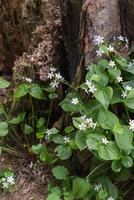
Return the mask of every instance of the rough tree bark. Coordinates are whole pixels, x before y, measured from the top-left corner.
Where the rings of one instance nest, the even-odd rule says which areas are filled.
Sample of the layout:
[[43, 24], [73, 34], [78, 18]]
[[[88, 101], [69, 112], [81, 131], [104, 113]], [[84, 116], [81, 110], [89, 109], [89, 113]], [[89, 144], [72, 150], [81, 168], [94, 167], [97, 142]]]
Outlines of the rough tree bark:
[[[0, 10], [1, 14], [0, 19], [0, 71], [10, 71], [16, 57], [22, 55], [23, 52], [28, 50], [30, 43], [32, 44], [33, 48], [37, 47], [37, 43], [41, 42], [41, 39], [35, 42], [31, 42], [32, 32], [36, 29], [37, 26], [43, 26], [50, 38], [51, 35], [51, 43], [55, 45], [55, 49], [54, 60], [51, 55], [52, 64], [56, 57], [60, 57], [58, 61], [62, 72], [66, 77], [70, 81], [76, 80], [76, 83], [80, 82], [84, 75], [84, 69], [92, 60], [95, 57], [94, 52], [94, 46], [92, 42], [93, 35], [101, 35], [110, 41], [115, 36], [121, 34], [123, 28], [131, 40], [133, 35], [133, 28], [131, 27], [133, 16], [133, 11], [134, 3], [130, 0], [71, 0], [20, 0], [18, 4], [18, 0], [0, 0]], [[57, 36], [54, 32], [53, 28], [56, 24], [56, 20], [62, 21], [60, 32], [59, 27], [55, 27], [59, 32], [62, 36], [62, 38]], [[49, 53], [53, 52], [52, 51], [49, 44], [47, 47]], [[58, 40], [57, 44], [54, 43]], [[48, 57], [45, 54], [44, 57]], [[51, 62], [47, 62], [48, 65]]]

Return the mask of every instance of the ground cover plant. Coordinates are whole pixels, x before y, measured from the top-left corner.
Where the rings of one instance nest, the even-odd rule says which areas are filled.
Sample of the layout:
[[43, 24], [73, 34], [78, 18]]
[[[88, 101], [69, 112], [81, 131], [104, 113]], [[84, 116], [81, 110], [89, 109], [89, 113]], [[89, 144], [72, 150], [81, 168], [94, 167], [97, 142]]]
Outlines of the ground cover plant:
[[[12, 83], [1, 78], [0, 81], [0, 88], [6, 88], [11, 85], [12, 90], [7, 102], [1, 104], [0, 111], [1, 120], [0, 123], [0, 146], [1, 152], [5, 151], [21, 157], [27, 156], [33, 159], [39, 159], [41, 163], [52, 165], [52, 175], [58, 180], [55, 184], [50, 182], [48, 185], [49, 194], [47, 200], [59, 199], [70, 200], [76, 199], [89, 200], [95, 199], [98, 200], [119, 200], [124, 199], [128, 192], [133, 189], [133, 170], [134, 148], [133, 136], [134, 128], [134, 62], [130, 55], [124, 53], [128, 47], [128, 40], [120, 35], [112, 44], [107, 44], [102, 36], [95, 36], [94, 41], [96, 46], [97, 60], [88, 66], [85, 81], [76, 87], [74, 83], [68, 83], [60, 74], [55, 67], [50, 67], [47, 74], [47, 78], [45, 82], [38, 80], [37, 65], [25, 66], [22, 74], [15, 72], [15, 81]], [[60, 117], [64, 115], [66, 119], [66, 123], [59, 128], [53, 116], [53, 110], [55, 106], [58, 107]], [[65, 98], [60, 101], [59, 94], [59, 90], [64, 84], [67, 88]], [[84, 170], [86, 160], [87, 168]], [[3, 190], [3, 182], [1, 182], [2, 188]], [[84, 162], [80, 161], [83, 157]]]

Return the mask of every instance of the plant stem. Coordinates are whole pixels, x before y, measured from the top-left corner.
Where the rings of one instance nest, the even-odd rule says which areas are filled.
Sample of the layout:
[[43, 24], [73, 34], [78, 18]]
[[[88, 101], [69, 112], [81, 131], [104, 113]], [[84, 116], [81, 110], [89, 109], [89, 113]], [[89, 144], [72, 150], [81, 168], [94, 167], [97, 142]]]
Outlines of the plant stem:
[[53, 103], [51, 99], [50, 105], [49, 114], [48, 114], [47, 127], [48, 128], [50, 120], [52, 108], [52, 105]]
[[96, 168], [92, 170], [86, 178], [87, 179], [88, 179], [100, 168], [106, 165], [108, 163], [105, 162], [103, 163], [102, 163], [96, 167]]

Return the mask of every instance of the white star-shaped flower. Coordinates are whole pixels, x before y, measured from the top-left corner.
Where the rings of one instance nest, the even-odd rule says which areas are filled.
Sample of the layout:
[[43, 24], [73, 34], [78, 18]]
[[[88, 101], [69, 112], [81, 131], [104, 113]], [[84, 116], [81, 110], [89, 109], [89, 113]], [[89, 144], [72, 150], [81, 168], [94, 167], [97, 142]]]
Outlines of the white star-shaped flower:
[[9, 177], [7, 177], [7, 182], [12, 185], [16, 184], [15, 183], [15, 181], [13, 177], [11, 176]]
[[118, 76], [117, 79], [118, 83], [122, 82], [123, 80], [124, 79], [120, 76]]
[[56, 73], [55, 76], [56, 79], [61, 80], [63, 79], [61, 75], [59, 74], [61, 73]]
[[131, 86], [127, 86], [126, 85], [125, 90], [130, 91], [132, 90], [132, 87]]
[[115, 67], [115, 62], [111, 60], [109, 63], [110, 68], [111, 67]]
[[108, 200], [114, 200], [114, 198], [113, 197], [109, 197]]
[[52, 67], [50, 68], [50, 72], [55, 72], [56, 70], [56, 68]]
[[79, 129], [84, 131], [85, 130], [87, 129], [87, 125], [83, 123], [82, 122], [79, 126]]
[[50, 80], [54, 77], [54, 73], [53, 72], [49, 72], [51, 73], [48, 73], [48, 79], [50, 79]]
[[98, 192], [102, 187], [102, 185], [100, 184], [95, 184], [94, 190]]
[[51, 129], [47, 129], [46, 132], [47, 136], [49, 136], [53, 134], [53, 133]]
[[70, 142], [70, 138], [66, 136], [65, 135], [63, 139], [65, 143], [69, 143]]
[[114, 50], [114, 46], [113, 48], [110, 44], [109, 47], [107, 49], [111, 52], [115, 51]]
[[76, 97], [72, 99], [71, 102], [72, 104], [77, 105], [79, 102], [78, 98]]
[[98, 36], [94, 36], [93, 43], [94, 41], [95, 45], [99, 45], [98, 46], [103, 43], [104, 43], [104, 37]]
[[104, 52], [103, 50], [97, 50], [96, 52], [97, 56], [102, 56]]
[[51, 85], [50, 86], [53, 88], [58, 88], [59, 82], [56, 80], [55, 80], [49, 84]]
[[118, 38], [120, 41], [124, 41], [124, 37], [123, 36], [119, 36]]
[[106, 139], [108, 138], [102, 138], [102, 144], [108, 145], [107, 144], [110, 142]]
[[122, 95], [121, 93], [122, 98], [126, 98], [127, 96], [127, 91], [122, 91]]
[[133, 131], [134, 131], [134, 120], [129, 120], [129, 129]]
[[2, 186], [4, 189], [8, 189], [9, 185], [7, 182], [3, 182], [2, 185]]

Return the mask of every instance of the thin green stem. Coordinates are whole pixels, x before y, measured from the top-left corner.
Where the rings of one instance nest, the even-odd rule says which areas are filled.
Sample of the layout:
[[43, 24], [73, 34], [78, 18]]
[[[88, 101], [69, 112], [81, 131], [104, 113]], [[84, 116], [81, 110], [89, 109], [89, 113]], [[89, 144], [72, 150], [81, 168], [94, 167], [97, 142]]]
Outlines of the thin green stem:
[[107, 164], [105, 161], [104, 163], [102, 163], [96, 167], [96, 168], [92, 170], [86, 178], [88, 179], [99, 169]]

